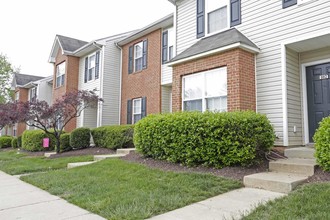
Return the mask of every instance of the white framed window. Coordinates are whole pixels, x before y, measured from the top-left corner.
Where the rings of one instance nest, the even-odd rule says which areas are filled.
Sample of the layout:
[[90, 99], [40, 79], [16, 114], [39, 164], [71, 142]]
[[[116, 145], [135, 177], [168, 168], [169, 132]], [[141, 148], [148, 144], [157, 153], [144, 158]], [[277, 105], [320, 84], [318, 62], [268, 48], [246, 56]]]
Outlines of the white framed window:
[[133, 104], [132, 109], [133, 110], [132, 113], [132, 120], [133, 124], [134, 124], [142, 118], [142, 98], [132, 99]]
[[205, 6], [206, 14], [205, 12], [206, 17], [205, 21], [206, 33], [209, 34], [219, 32], [226, 29], [230, 27], [230, 13], [229, 0], [206, 0], [205, 2]]
[[31, 102], [35, 102], [37, 98], [37, 87], [32, 88], [30, 90], [30, 95], [29, 93], [30, 99]]
[[140, 42], [134, 45], [134, 72], [141, 71], [143, 67], [143, 42]]
[[56, 68], [56, 88], [64, 85], [65, 79], [65, 62], [61, 62], [63, 63], [58, 64]]
[[208, 71], [186, 76], [183, 77], [182, 88], [182, 109], [185, 111], [199, 111], [203, 112], [208, 110], [209, 111], [218, 111], [220, 112], [227, 111], [227, 67], [222, 67], [224, 68], [220, 68]]
[[94, 80], [93, 79], [93, 78], [95, 75], [95, 61], [96, 57], [94, 53], [93, 55], [89, 56], [88, 61], [88, 81]]

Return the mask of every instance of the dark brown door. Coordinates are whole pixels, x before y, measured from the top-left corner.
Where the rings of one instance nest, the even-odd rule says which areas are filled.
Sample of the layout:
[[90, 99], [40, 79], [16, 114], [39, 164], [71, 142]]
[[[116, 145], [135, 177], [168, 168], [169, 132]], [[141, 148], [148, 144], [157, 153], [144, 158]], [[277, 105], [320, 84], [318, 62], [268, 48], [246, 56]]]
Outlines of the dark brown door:
[[325, 117], [330, 116], [330, 63], [326, 63], [328, 64], [324, 64], [313, 66], [307, 67], [306, 70], [308, 104], [309, 130], [309, 136], [310, 142], [313, 142], [313, 138], [315, 131], [318, 127], [321, 120]]

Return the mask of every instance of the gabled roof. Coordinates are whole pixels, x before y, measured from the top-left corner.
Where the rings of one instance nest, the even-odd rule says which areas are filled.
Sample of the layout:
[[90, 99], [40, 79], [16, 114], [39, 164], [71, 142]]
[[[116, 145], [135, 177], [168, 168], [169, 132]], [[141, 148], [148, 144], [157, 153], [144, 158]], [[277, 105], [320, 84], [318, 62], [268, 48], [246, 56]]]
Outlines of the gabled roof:
[[259, 53], [259, 48], [255, 44], [244, 35], [236, 29], [233, 28], [226, 31], [213, 35], [209, 37], [206, 37], [200, 40], [190, 47], [169, 61], [169, 65], [171, 66], [179, 63], [198, 58], [223, 51], [235, 48], [241, 48], [245, 50], [249, 51], [253, 53]]
[[31, 82], [37, 81], [42, 79], [45, 78], [45, 77], [30, 75], [15, 73], [14, 74], [13, 83], [15, 83], [15, 87], [21, 87]]
[[129, 35], [125, 38], [117, 42], [118, 46], [122, 46], [129, 43], [130, 42], [150, 33], [156, 30], [161, 28], [165, 28], [171, 26], [173, 26], [173, 20], [174, 16], [173, 13], [170, 14], [148, 25]]

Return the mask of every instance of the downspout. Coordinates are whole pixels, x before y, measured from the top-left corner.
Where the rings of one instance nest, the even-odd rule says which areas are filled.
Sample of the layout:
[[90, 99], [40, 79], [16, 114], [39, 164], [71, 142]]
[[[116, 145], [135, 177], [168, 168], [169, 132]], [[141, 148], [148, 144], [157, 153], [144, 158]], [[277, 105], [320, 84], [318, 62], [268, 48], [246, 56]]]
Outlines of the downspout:
[[[100, 71], [101, 73], [99, 78], [100, 82], [100, 98], [103, 98], [103, 84], [104, 66], [104, 45], [102, 48], [97, 45], [95, 41], [94, 40], [93, 45], [101, 51], [101, 57], [102, 55], [101, 64], [101, 69]], [[98, 108], [97, 127], [103, 126], [102, 125], [102, 120], [103, 106], [103, 102], [99, 102], [98, 104]]]
[[288, 107], [287, 96], [287, 81], [286, 62], [286, 48], [285, 44], [282, 44], [281, 47], [282, 71], [282, 96], [283, 114], [283, 144], [284, 146], [288, 146], [289, 144], [288, 125]]
[[119, 69], [120, 77], [119, 93], [119, 119], [118, 123], [120, 126], [121, 122], [121, 108], [122, 92], [122, 57], [123, 53], [122, 49], [118, 44], [116, 41], [115, 45], [120, 51], [120, 71]]

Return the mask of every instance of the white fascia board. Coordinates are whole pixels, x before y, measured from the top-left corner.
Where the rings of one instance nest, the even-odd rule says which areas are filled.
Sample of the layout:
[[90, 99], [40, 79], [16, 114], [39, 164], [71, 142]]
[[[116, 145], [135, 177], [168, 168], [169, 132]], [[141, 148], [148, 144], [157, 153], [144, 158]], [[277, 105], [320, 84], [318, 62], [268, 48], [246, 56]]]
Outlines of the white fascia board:
[[189, 57], [185, 58], [172, 62], [168, 63], [167, 65], [171, 67], [178, 64], [189, 61], [201, 58], [215, 54], [222, 52], [223, 52], [237, 48], [240, 48], [249, 52], [256, 54], [260, 52], [260, 50], [258, 49], [239, 42], [230, 45], [219, 48], [209, 51], [199, 54]]

